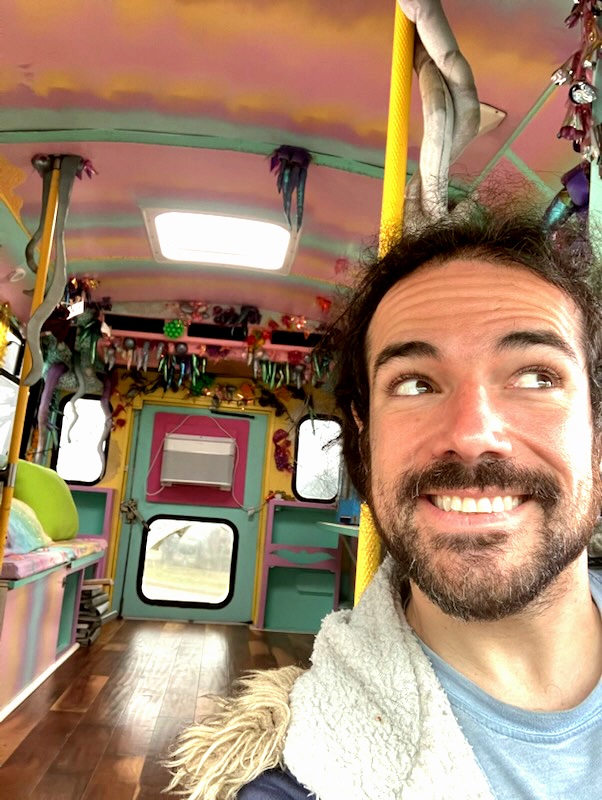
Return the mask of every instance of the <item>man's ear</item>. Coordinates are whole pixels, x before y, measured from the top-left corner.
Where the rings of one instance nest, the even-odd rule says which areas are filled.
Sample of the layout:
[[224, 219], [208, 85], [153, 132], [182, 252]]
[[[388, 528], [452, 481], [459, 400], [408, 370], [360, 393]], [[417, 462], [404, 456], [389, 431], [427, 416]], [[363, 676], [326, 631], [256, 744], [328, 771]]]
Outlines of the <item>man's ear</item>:
[[352, 410], [352, 414], [357, 427], [360, 433], [363, 431], [364, 424], [358, 415], [356, 411], [355, 406], [353, 403], [351, 409]]

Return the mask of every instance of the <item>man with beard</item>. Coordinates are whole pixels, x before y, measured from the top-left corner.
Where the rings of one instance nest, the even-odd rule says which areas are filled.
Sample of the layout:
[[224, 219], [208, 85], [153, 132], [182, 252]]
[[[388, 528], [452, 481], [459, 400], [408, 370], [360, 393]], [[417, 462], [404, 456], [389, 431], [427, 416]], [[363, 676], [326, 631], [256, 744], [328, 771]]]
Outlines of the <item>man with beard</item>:
[[172, 763], [194, 797], [251, 800], [299, 800], [311, 796], [323, 800], [450, 800], [554, 800], [600, 796], [602, 721], [602, 622], [602, 580], [588, 570], [587, 549], [601, 503], [602, 312], [588, 284], [590, 261], [572, 242], [550, 241], [537, 221], [479, 216], [449, 222], [405, 238], [368, 269], [328, 343], [340, 342], [336, 396], [343, 420], [343, 450], [350, 477], [368, 503], [388, 554], [356, 609], [329, 615], [317, 637], [310, 671], [279, 670], [247, 680], [244, 692], [223, 703], [223, 711], [187, 733]]

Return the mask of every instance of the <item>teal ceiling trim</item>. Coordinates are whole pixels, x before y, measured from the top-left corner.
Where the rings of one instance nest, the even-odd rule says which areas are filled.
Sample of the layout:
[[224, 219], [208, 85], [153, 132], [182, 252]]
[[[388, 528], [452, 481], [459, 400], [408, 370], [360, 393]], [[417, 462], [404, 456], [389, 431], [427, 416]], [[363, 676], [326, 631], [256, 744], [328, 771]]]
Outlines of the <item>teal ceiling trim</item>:
[[[102, 229], [119, 229], [123, 230], [132, 229], [139, 229], [143, 222], [141, 214], [119, 214], [107, 216], [94, 213], [90, 215], [77, 215], [70, 211], [66, 228], [67, 233], [71, 230], [80, 230], [84, 231]], [[23, 215], [23, 222], [28, 229], [33, 229], [37, 224], [37, 218], [30, 215]]]
[[347, 241], [340, 241], [324, 237], [308, 234], [302, 232], [301, 237], [301, 243], [303, 250], [311, 249], [331, 254], [336, 258], [345, 256], [348, 257], [357, 257], [365, 248], [360, 244]]
[[556, 192], [535, 172], [529, 168], [525, 162], [513, 152], [509, 147], [505, 154], [505, 158], [509, 161], [534, 185], [538, 188], [547, 200], [548, 200], [555, 196]]
[[141, 277], [156, 274], [164, 275], [171, 270], [178, 275], [196, 273], [199, 278], [214, 277], [237, 279], [243, 277], [245, 281], [265, 283], [267, 279], [284, 283], [289, 288], [296, 286], [322, 288], [331, 288], [337, 282], [333, 267], [333, 280], [328, 280], [292, 274], [284, 275], [276, 272], [225, 267], [222, 268], [193, 263], [174, 262], [157, 262], [145, 259], [117, 259], [113, 260], [97, 259], [68, 259], [68, 270], [71, 274], [86, 275], [93, 275], [102, 280], [103, 275], [141, 273]]
[[384, 149], [356, 147], [340, 140], [305, 135], [284, 130], [235, 125], [212, 119], [161, 115], [148, 112], [129, 112], [113, 113], [74, 109], [55, 111], [49, 110], [3, 109], [0, 143], [85, 142], [118, 142], [232, 151], [268, 155], [280, 145], [293, 143], [311, 151], [315, 164], [382, 180], [384, 169]]
[[[140, 231], [142, 220], [142, 214], [124, 214], [105, 216], [96, 214], [91, 216], [70, 214], [67, 226], [67, 234], [71, 231], [96, 231], [101, 230]], [[351, 243], [347, 240], [340, 240], [302, 232], [301, 240], [303, 247], [331, 254], [336, 257], [358, 255], [363, 248], [360, 244]], [[37, 219], [28, 215], [23, 219], [25, 226], [32, 230], [37, 226]], [[160, 202], [144, 204], [150, 208], [167, 208], [167, 204]], [[257, 216], [257, 209], [236, 212], [243, 216]], [[281, 223], [286, 227], [280, 210], [275, 221]], [[183, 209], [181, 204], [177, 204], [173, 207], [182, 210], [190, 210], [187, 208]], [[214, 209], [210, 209], [216, 213], [227, 213]], [[228, 213], [235, 213], [230, 208]]]
[[550, 84], [541, 94], [532, 107], [513, 132], [484, 168], [478, 177], [473, 182], [471, 186], [471, 191], [475, 190], [506, 154], [513, 143], [522, 133], [545, 104], [557, 87], [555, 84]]

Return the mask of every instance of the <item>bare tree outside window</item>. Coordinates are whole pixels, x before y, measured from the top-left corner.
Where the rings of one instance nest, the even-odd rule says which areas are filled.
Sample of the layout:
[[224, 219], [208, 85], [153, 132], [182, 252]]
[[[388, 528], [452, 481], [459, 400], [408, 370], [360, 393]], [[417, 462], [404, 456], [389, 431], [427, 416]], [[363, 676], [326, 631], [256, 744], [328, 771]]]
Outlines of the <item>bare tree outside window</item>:
[[105, 464], [104, 451], [107, 443], [100, 444], [105, 433], [106, 417], [99, 398], [81, 398], [75, 401], [76, 415], [74, 415], [73, 403], [67, 402], [64, 407], [60, 435], [56, 471], [65, 481], [92, 484], [100, 480], [104, 474]]
[[306, 417], [300, 423], [297, 430], [296, 462], [293, 483], [293, 489], [296, 496], [303, 501], [333, 502], [337, 497], [341, 456], [341, 445], [339, 439], [341, 427], [339, 422], [334, 418]]

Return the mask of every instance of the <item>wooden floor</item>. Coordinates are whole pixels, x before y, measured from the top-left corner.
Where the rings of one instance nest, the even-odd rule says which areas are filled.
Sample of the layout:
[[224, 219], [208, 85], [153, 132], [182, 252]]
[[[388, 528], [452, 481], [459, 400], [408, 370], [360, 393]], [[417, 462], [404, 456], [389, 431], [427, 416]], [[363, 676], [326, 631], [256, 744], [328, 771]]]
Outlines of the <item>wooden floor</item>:
[[222, 693], [243, 670], [294, 664], [307, 665], [313, 637], [309, 635], [250, 631], [246, 626], [218, 626], [120, 620], [108, 624], [92, 647], [79, 650], [0, 725], [0, 798], [19, 800], [166, 800], [161, 791], [168, 781], [168, 772], [159, 764], [179, 730], [211, 707], [205, 693]]

